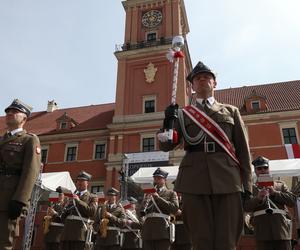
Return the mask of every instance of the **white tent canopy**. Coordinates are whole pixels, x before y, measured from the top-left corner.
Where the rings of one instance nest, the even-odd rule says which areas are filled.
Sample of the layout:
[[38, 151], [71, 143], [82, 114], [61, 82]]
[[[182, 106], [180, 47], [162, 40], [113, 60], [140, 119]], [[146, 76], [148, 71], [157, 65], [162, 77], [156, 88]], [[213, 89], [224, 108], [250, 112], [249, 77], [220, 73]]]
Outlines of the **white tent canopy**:
[[[300, 159], [286, 159], [284, 160], [270, 160], [269, 164], [270, 168], [270, 172], [274, 177], [277, 176], [300, 176]], [[150, 168], [140, 168], [135, 174], [131, 176], [134, 182], [139, 183], [152, 183], [153, 181], [153, 176], [152, 178], [153, 172], [158, 168], [156, 167], [152, 167]], [[178, 171], [178, 166], [164, 166], [159, 168], [163, 169], [169, 173], [168, 178], [167, 177], [168, 182], [171, 182], [176, 179]]]
[[76, 188], [71, 177], [69, 172], [65, 171], [63, 172], [56, 172], [42, 173], [42, 181], [41, 188], [44, 190], [51, 191], [55, 191], [58, 186], [60, 186], [72, 191], [73, 192], [74, 192]]

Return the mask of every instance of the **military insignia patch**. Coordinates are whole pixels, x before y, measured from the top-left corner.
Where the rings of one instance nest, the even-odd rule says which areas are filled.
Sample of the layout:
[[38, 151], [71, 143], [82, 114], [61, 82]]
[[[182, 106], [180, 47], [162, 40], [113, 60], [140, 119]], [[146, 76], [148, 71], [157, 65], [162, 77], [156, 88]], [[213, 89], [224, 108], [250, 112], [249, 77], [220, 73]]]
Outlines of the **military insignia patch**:
[[41, 153], [41, 149], [38, 145], [36, 148], [36, 153], [39, 154]]

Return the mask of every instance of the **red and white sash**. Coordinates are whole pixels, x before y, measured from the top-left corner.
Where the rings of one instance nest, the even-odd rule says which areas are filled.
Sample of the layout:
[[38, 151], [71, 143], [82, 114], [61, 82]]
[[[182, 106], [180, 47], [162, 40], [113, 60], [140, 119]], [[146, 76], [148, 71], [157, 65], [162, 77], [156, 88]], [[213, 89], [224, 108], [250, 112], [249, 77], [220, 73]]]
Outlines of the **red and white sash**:
[[225, 133], [219, 125], [202, 111], [195, 107], [196, 106], [188, 105], [190, 106], [186, 106], [182, 109], [185, 114], [201, 129], [215, 141], [218, 145], [222, 147], [229, 156], [239, 165], [240, 165], [239, 161], [236, 156], [234, 148], [233, 148], [229, 139]]

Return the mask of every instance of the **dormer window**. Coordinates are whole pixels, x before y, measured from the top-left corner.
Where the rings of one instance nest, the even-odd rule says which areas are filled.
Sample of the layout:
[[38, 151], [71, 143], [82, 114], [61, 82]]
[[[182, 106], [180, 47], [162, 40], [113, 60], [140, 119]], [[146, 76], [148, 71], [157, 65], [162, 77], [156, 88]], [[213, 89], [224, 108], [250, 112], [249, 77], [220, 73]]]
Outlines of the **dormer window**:
[[61, 122], [60, 125], [60, 129], [66, 129], [67, 127], [67, 122]]
[[255, 111], [259, 111], [260, 109], [260, 101], [256, 100], [251, 102], [251, 106], [254, 112]]

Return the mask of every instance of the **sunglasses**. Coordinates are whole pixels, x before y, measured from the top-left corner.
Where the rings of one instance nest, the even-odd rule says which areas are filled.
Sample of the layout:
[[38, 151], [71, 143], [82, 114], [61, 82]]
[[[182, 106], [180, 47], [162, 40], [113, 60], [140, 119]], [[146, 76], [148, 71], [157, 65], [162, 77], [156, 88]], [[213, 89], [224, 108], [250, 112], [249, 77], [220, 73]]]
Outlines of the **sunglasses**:
[[259, 171], [263, 170], [267, 170], [270, 168], [267, 166], [262, 166], [254, 168]]

